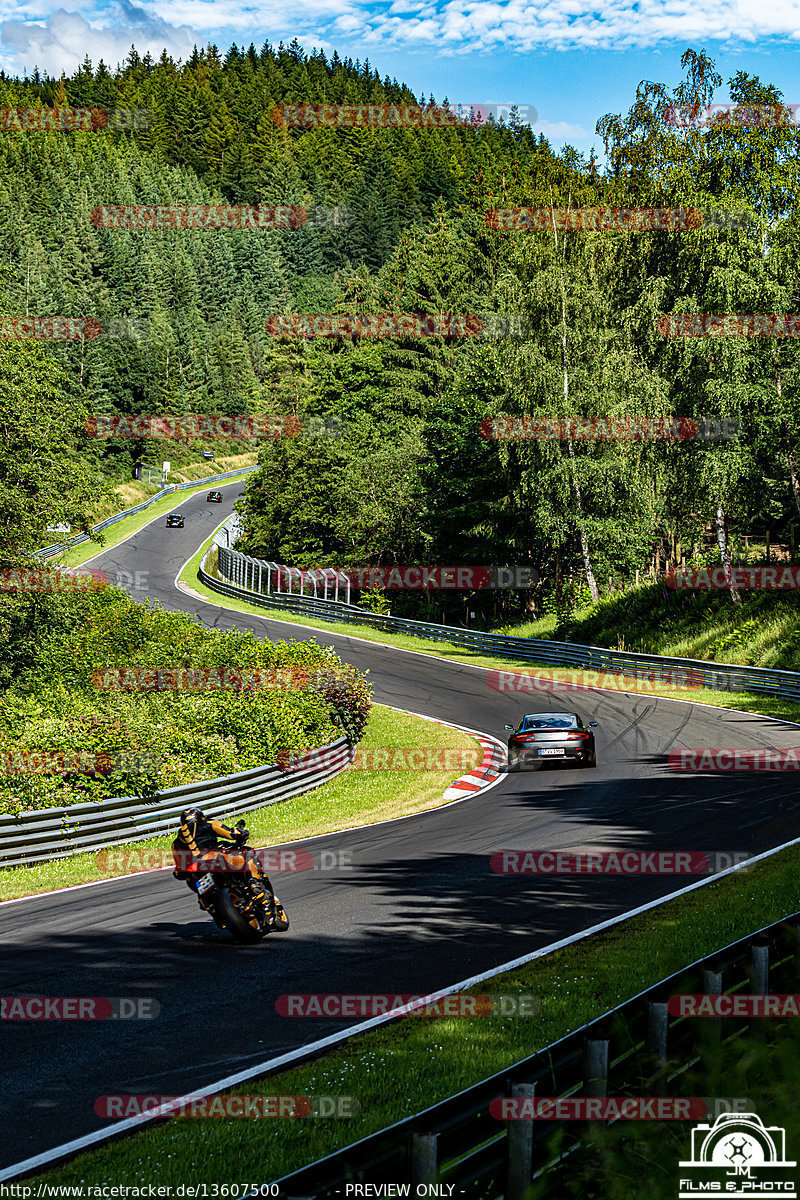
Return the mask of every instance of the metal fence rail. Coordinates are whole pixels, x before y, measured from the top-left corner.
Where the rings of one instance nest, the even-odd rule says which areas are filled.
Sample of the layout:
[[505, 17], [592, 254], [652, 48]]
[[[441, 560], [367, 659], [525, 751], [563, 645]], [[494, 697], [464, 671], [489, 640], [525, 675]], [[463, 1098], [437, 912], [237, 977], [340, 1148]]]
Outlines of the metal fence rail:
[[23, 812], [17, 816], [0, 815], [0, 867], [19, 866], [154, 837], [174, 830], [178, 816], [185, 807], [196, 805], [212, 816], [222, 816], [276, 803], [316, 788], [342, 771], [353, 759], [355, 749], [345, 736], [324, 748], [308, 752], [287, 770], [271, 764], [216, 779], [164, 789], [151, 800], [129, 796], [62, 807]]
[[[453, 1186], [448, 1194], [486, 1200], [522, 1200], [534, 1180], [541, 1181], [547, 1195], [560, 1196], [582, 1145], [580, 1123], [548, 1120], [543, 1134], [541, 1121], [500, 1119], [489, 1110], [492, 1102], [508, 1097], [639, 1096], [683, 1096], [683, 1077], [689, 1069], [704, 1080], [706, 1097], [715, 1090], [714, 1078], [700, 1064], [709, 1042], [734, 1041], [766, 1024], [746, 1017], [704, 1018], [672, 1017], [666, 1003], [671, 994], [795, 992], [800, 974], [800, 913], [796, 913], [681, 970], [581, 1028], [469, 1088], [303, 1168], [268, 1182], [278, 1185], [280, 1199], [341, 1200], [347, 1184], [407, 1183], [413, 1185], [440, 1183]], [[712, 1123], [719, 1113], [712, 1110], [705, 1119]]]
[[274, 590], [266, 593], [262, 590], [268, 564], [219, 545], [217, 549], [220, 579], [214, 578], [205, 570], [206, 556], [200, 566], [199, 577], [209, 588], [228, 596], [243, 599], [256, 606], [284, 609], [336, 623], [359, 624], [389, 632], [398, 632], [428, 640], [446, 642], [481, 653], [539, 664], [576, 667], [595, 672], [620, 674], [689, 689], [704, 687], [735, 692], [743, 691], [800, 701], [800, 673], [789, 671], [611, 650], [606, 648], [531, 638], [520, 638], [469, 631], [461, 628], [376, 614], [354, 605]]
[[[226, 479], [257, 470], [256, 465], [197, 480], [188, 481], [177, 485], [169, 484], [163, 487], [153, 496], [139, 504], [112, 516], [92, 527], [92, 533], [97, 533], [147, 508], [161, 499], [166, 495]], [[76, 546], [90, 540], [89, 534], [72, 535], [64, 541], [41, 548], [36, 552], [38, 557], [46, 559], [53, 557], [67, 548]]]

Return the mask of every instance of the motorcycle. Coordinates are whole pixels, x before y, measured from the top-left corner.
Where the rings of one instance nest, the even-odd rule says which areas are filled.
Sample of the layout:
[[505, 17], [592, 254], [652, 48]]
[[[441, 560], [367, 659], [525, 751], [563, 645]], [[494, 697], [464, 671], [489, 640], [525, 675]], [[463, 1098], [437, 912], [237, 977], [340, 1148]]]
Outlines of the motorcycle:
[[[234, 828], [241, 833], [229, 852], [240, 854], [243, 860], [243, 869], [232, 870], [220, 869], [221, 858], [207, 868], [202, 861], [191, 864], [184, 877], [188, 877], [197, 896], [201, 908], [208, 912], [219, 928], [229, 931], [237, 942], [253, 943], [274, 932], [285, 932], [289, 927], [289, 919], [277, 895], [273, 894], [274, 914], [269, 903], [256, 900], [252, 894], [250, 884], [252, 877], [244, 868], [248, 859], [255, 855], [253, 848], [245, 845], [247, 833], [242, 820]], [[269, 898], [269, 888], [265, 885], [265, 892]]]

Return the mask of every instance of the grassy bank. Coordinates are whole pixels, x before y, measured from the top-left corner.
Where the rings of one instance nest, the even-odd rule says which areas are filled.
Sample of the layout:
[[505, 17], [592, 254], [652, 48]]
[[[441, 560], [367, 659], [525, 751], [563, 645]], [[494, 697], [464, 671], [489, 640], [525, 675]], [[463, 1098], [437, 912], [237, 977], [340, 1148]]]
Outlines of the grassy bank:
[[735, 605], [727, 592], [704, 590], [697, 591], [668, 589], [661, 583], [601, 598], [598, 603], [581, 609], [559, 622], [553, 614], [512, 627], [505, 626], [494, 631], [521, 637], [545, 638], [608, 647], [613, 649], [800, 671], [800, 599], [796, 591], [741, 591], [741, 604]]
[[381, 1029], [364, 1034], [310, 1064], [233, 1090], [241, 1094], [354, 1096], [361, 1111], [349, 1120], [271, 1120], [175, 1119], [155, 1125], [123, 1141], [79, 1156], [73, 1163], [40, 1177], [68, 1184], [105, 1184], [123, 1179], [134, 1184], [176, 1184], [185, 1181], [185, 1162], [190, 1161], [207, 1183], [229, 1183], [231, 1154], [244, 1177], [259, 1182], [272, 1180], [473, 1084], [534, 1052], [694, 960], [800, 909], [797, 850], [793, 847], [761, 863], [713, 883], [650, 912], [481, 985], [476, 991], [491, 994], [519, 993], [535, 997], [535, 1015], [524, 1019], [513, 1016], [465, 1019], [410, 1016]]
[[[350, 768], [315, 791], [245, 814], [253, 846], [268, 846], [417, 812], [443, 804], [442, 794], [453, 778], [469, 769], [469, 764], [462, 769], [439, 771], [364, 771]], [[92, 882], [130, 872], [146, 862], [167, 861], [173, 835], [144, 840], [114, 849], [110, 854], [83, 853], [32, 867], [0, 870], [0, 901], [82, 883]], [[359, 751], [392, 748], [459, 749], [481, 761], [479, 743], [464, 733], [377, 705], [372, 709], [366, 733], [359, 745]], [[165, 855], [166, 859], [147, 857]]]

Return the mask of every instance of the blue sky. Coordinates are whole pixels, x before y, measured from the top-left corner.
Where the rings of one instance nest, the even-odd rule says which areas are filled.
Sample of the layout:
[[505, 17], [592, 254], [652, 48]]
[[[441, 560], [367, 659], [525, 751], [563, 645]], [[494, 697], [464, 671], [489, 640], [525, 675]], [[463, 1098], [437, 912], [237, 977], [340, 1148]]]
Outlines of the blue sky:
[[[278, 0], [158, 0], [134, 4], [129, 1], [67, 0], [69, 8], [55, 7], [46, 0], [0, 0], [0, 67], [16, 75], [37, 66], [54, 73], [71, 72], [87, 52], [95, 63], [102, 57], [110, 67], [123, 59], [132, 43], [157, 57], [165, 46], [175, 59], [187, 57], [194, 44], [216, 43], [223, 51], [232, 43], [290, 42], [295, 35], [309, 52], [313, 46], [370, 62], [382, 74], [408, 83], [417, 95], [473, 104], [515, 103], [536, 108], [535, 130], [543, 132], [556, 148], [568, 142], [584, 151], [602, 148], [594, 131], [597, 118], [608, 112], [627, 112], [642, 78], [675, 85], [680, 79], [680, 56], [687, 47], [708, 52], [725, 81], [741, 69], [779, 87], [787, 104], [800, 103], [800, 0], [778, 0], [760, 6], [732, 0], [699, 6], [692, 0], [444, 0], [295, 0], [294, 6]], [[728, 100], [724, 86], [714, 100]]]

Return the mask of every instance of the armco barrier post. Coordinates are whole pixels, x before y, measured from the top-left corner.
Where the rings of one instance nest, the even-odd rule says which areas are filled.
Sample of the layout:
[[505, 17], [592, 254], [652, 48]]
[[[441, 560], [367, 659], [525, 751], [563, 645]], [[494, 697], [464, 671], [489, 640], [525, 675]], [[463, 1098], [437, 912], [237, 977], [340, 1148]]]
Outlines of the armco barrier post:
[[769, 946], [767, 942], [759, 939], [752, 944], [750, 950], [750, 975], [752, 992], [765, 995], [768, 991], [769, 963]]
[[[510, 1120], [506, 1123], [507, 1139], [507, 1164], [505, 1200], [524, 1200], [524, 1196], [532, 1181], [533, 1165], [533, 1143], [535, 1122], [526, 1120]], [[523, 1083], [511, 1086], [511, 1097], [523, 1099], [533, 1099], [535, 1094], [535, 1084]]]
[[[749, 972], [751, 991], [758, 994], [766, 994], [769, 990], [769, 943], [764, 939], [759, 939], [750, 946]], [[764, 1019], [754, 1018], [750, 1023], [750, 1033], [759, 1040], [766, 1040], [766, 1023]]]
[[648, 1001], [647, 1006], [647, 1021], [646, 1048], [654, 1069], [654, 1090], [656, 1094], [661, 1095], [666, 1083], [666, 1077], [668, 1050], [668, 1039], [669, 1017], [667, 1003], [662, 1001]]
[[[722, 995], [722, 976], [721, 972], [706, 968], [703, 972], [703, 983], [702, 992], [709, 995]], [[721, 1017], [711, 1017], [703, 1021], [702, 1029], [709, 1042], [718, 1042], [721, 1037]]]
[[438, 1169], [438, 1134], [421, 1134], [413, 1133], [411, 1141], [410, 1183], [413, 1189], [419, 1185], [433, 1184], [437, 1181]]
[[584, 1095], [593, 1098], [603, 1098], [607, 1096], [609, 1039], [594, 1039], [586, 1038], [584, 1046]]

